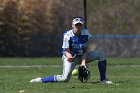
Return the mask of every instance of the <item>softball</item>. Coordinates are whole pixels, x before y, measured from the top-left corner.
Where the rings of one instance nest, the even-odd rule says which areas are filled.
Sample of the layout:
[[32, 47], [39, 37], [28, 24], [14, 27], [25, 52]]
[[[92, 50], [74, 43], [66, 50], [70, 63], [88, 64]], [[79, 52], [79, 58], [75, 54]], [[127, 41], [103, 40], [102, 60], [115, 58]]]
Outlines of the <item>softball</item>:
[[79, 74], [78, 69], [74, 69], [72, 72], [72, 74], [73, 76], [77, 76]]

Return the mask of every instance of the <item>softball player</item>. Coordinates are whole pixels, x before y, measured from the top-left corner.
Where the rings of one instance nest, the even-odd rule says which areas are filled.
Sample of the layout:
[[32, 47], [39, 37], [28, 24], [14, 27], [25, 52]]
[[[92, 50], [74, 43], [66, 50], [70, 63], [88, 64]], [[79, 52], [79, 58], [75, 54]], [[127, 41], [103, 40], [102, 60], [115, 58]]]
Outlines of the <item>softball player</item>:
[[111, 83], [111, 81], [107, 81], [106, 78], [106, 57], [104, 53], [100, 51], [88, 51], [87, 47], [88, 45], [88, 41], [91, 36], [91, 35], [87, 29], [84, 29], [84, 19], [80, 17], [75, 17], [72, 22], [72, 29], [67, 31], [64, 33], [62, 49], [63, 57], [62, 55], [63, 65], [63, 73], [62, 75], [58, 75], [50, 76], [46, 78], [36, 78], [31, 80], [30, 82], [39, 82], [43, 83], [52, 82], [68, 82], [70, 80], [72, 73], [73, 70], [77, 64], [84, 65], [85, 67], [87, 63], [95, 60], [99, 60], [98, 62], [98, 66], [100, 74], [100, 81], [106, 83]]

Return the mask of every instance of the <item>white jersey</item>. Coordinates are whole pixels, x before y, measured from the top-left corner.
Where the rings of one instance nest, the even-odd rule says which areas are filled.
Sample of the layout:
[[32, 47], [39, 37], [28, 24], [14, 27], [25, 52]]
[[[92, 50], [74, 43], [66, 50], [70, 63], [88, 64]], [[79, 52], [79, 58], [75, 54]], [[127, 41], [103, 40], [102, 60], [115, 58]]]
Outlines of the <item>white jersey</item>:
[[85, 52], [85, 50], [87, 43], [88, 39], [92, 36], [91, 35], [88, 30], [84, 29], [80, 32], [82, 33], [78, 36], [75, 36], [73, 32], [73, 30], [66, 31], [64, 34], [63, 43], [62, 48], [62, 52], [65, 53], [66, 49], [69, 48], [70, 49], [70, 53], [73, 55], [75, 55], [75, 54], [80, 56], [81, 55]]

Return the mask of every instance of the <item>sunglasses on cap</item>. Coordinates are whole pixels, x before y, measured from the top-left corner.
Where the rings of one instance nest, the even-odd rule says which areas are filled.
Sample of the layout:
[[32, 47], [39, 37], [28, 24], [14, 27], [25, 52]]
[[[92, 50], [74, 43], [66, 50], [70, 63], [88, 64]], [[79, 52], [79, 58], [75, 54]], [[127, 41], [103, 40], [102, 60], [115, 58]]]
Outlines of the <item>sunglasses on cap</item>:
[[73, 24], [76, 24], [81, 23], [83, 26], [84, 22], [84, 19], [80, 18], [74, 18], [73, 20]]
[[82, 21], [83, 23], [84, 19], [80, 18], [75, 18], [74, 17], [73, 22], [76, 21]]

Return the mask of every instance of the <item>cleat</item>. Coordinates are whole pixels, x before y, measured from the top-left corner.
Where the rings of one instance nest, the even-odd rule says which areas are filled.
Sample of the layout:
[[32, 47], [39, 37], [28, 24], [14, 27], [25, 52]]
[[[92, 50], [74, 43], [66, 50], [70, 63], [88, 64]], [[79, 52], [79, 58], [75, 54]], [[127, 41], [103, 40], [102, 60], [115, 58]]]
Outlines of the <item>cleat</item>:
[[101, 82], [101, 83], [106, 84], [112, 84], [113, 82], [108, 80], [104, 80], [102, 81]]
[[32, 83], [41, 82], [41, 78], [39, 77], [35, 79], [33, 79], [29, 82]]

